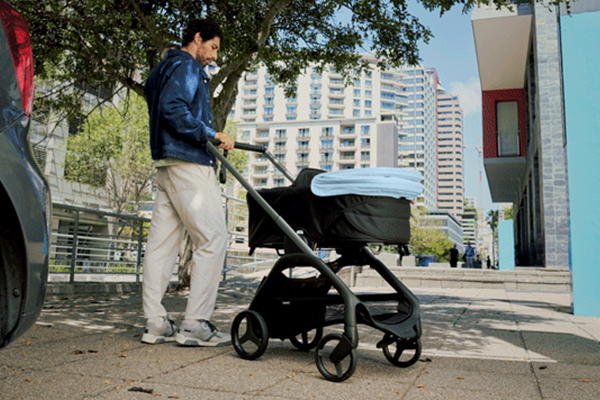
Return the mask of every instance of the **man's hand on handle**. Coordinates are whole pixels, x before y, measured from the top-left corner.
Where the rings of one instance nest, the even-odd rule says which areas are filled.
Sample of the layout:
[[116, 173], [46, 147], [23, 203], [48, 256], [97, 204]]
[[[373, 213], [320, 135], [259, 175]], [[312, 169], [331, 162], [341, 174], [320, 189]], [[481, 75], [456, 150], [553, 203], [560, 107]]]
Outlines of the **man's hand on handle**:
[[234, 140], [228, 133], [224, 132], [217, 132], [215, 136], [216, 139], [220, 140], [221, 143], [217, 147], [226, 150], [232, 150], [235, 144]]

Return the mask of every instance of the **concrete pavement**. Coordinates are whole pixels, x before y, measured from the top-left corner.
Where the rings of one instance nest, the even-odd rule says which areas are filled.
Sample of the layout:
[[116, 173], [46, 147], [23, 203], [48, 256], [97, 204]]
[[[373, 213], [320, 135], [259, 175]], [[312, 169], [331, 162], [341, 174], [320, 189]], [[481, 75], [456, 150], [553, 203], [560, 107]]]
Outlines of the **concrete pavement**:
[[[313, 351], [306, 353], [296, 350], [288, 341], [270, 340], [268, 350], [256, 361], [241, 360], [232, 348], [185, 348], [175, 344], [145, 345], [139, 342], [144, 324], [139, 293], [68, 295], [50, 296], [36, 325], [25, 335], [0, 353], [0, 399], [148, 399], [153, 398], [208, 399], [495, 399], [597, 400], [600, 396], [600, 318], [573, 317], [570, 313], [570, 295], [566, 293], [520, 292], [501, 289], [449, 289], [420, 288], [413, 290], [421, 302], [424, 333], [422, 340], [424, 350], [419, 362], [406, 369], [391, 366], [375, 344], [381, 337], [380, 332], [361, 326], [359, 331], [358, 366], [353, 376], [342, 384], [325, 381], [316, 368]], [[257, 281], [235, 279], [222, 284], [213, 321], [218, 327], [228, 330], [235, 315], [248, 306], [254, 294]], [[164, 303], [179, 323], [185, 307], [186, 293], [168, 293]]]

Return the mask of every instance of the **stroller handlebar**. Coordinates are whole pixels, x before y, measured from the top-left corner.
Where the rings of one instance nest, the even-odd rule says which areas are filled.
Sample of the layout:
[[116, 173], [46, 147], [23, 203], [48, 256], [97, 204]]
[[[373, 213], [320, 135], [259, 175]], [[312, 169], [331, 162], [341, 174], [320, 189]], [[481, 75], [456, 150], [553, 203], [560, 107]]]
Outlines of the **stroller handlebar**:
[[[236, 141], [234, 144], [234, 148], [247, 151], [251, 151], [260, 153], [264, 153], [268, 150], [265, 146], [259, 145], [254, 145], [246, 143], [238, 142]], [[222, 142], [218, 139], [214, 138], [209, 138], [211, 139], [207, 139], [215, 146], [217, 146]]]

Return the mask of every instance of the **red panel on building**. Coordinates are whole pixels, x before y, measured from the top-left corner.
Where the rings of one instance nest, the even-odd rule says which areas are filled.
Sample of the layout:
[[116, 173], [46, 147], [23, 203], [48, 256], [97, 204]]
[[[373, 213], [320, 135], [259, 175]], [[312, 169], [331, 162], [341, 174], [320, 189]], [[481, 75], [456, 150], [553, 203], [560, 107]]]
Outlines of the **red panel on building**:
[[507, 89], [505, 90], [498, 90], [482, 91], [483, 143], [483, 154], [484, 158], [498, 158], [498, 141], [497, 126], [496, 103], [504, 101], [517, 101], [518, 106], [520, 153], [519, 156], [525, 156], [526, 149], [525, 148], [525, 131], [526, 127], [525, 116], [525, 98], [523, 89]]

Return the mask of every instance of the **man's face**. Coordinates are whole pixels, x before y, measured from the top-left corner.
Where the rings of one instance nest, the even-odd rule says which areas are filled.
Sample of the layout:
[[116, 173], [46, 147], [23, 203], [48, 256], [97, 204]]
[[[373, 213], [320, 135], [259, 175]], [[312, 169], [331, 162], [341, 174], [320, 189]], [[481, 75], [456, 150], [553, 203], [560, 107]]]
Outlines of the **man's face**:
[[220, 38], [217, 36], [209, 40], [205, 41], [202, 40], [199, 32], [196, 39], [200, 41], [196, 55], [196, 59], [200, 62], [203, 67], [209, 64], [213, 61], [217, 61], [217, 53], [219, 49], [220, 45]]

